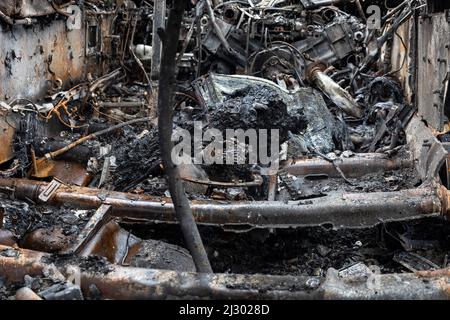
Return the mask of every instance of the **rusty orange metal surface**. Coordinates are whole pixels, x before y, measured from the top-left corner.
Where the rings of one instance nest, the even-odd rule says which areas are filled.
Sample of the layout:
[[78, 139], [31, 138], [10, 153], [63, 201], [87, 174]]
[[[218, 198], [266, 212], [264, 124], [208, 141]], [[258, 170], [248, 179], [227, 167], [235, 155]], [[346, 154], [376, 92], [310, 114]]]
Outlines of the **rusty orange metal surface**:
[[114, 263], [121, 264], [130, 256], [135, 254], [139, 249], [141, 240], [124, 230], [114, 221], [110, 221], [102, 227], [94, 237], [86, 246], [80, 254], [83, 256], [97, 255], [106, 257], [110, 263]]
[[0, 110], [0, 164], [7, 162], [13, 158], [13, 152], [12, 145], [15, 129], [12, 125], [8, 123], [6, 119], [7, 115], [7, 111], [3, 110]]
[[73, 162], [69, 162], [58, 160], [43, 159], [42, 161], [38, 160], [35, 164], [34, 169], [30, 172], [30, 176], [37, 178], [56, 178], [61, 181], [67, 184], [72, 185], [81, 186], [85, 186], [90, 182], [90, 177], [85, 168], [85, 167], [80, 164]]
[[46, 252], [58, 252], [63, 250], [68, 247], [73, 237], [64, 235], [62, 227], [55, 226], [57, 227], [43, 228], [37, 229], [26, 235], [21, 243], [21, 247], [34, 250]]
[[[14, 32], [8, 32], [0, 23], [0, 42], [5, 50], [0, 50], [0, 61], [5, 62], [0, 69], [0, 99], [8, 102], [18, 97], [31, 99], [33, 100], [43, 98], [57, 82], [63, 90], [68, 89], [76, 83], [84, 80], [88, 72], [94, 75], [102, 75], [109, 63], [107, 59], [98, 60], [95, 55], [91, 57], [86, 57], [86, 35], [84, 16], [80, 28], [68, 31], [65, 19], [54, 19], [50, 22], [39, 26], [39, 28], [34, 28], [34, 32], [29, 32], [28, 27], [20, 25], [14, 27]], [[107, 34], [112, 19], [109, 15], [97, 21], [102, 34]], [[109, 50], [110, 46], [102, 43], [97, 52]], [[50, 6], [51, 12], [55, 11]]]

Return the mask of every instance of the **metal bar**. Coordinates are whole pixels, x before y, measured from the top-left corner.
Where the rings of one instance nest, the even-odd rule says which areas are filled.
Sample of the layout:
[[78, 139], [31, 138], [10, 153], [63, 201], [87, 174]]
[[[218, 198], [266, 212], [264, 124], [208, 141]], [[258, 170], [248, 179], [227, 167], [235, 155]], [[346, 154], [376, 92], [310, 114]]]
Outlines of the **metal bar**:
[[153, 54], [151, 65], [151, 77], [154, 81], [159, 78], [161, 60], [162, 44], [161, 40], [158, 34], [158, 29], [165, 27], [166, 7], [166, 0], [159, 0], [154, 2], [153, 28], [152, 32], [153, 36], [152, 44]]
[[223, 33], [221, 28], [219, 26], [216, 21], [214, 11], [212, 7], [211, 0], [205, 0], [205, 4], [207, 9], [211, 24], [212, 24], [215, 32], [220, 42], [228, 53], [233, 53], [233, 52]]
[[96, 233], [106, 221], [108, 217], [108, 213], [109, 213], [112, 207], [109, 205], [102, 204], [90, 219], [82, 231], [78, 235], [75, 243], [68, 249], [61, 253], [66, 254], [70, 254], [79, 253], [83, 248], [87, 242], [89, 242]]
[[184, 2], [180, 1], [176, 1], [170, 11], [167, 26], [161, 34], [163, 41], [161, 65], [161, 75], [159, 79], [158, 104], [158, 130], [161, 154], [161, 158], [174, 206], [176, 217], [181, 229], [187, 247], [193, 259], [197, 271], [202, 272], [212, 272], [211, 266], [199, 232], [180, 175], [180, 170], [172, 161], [173, 142], [171, 141], [173, 130], [173, 108], [177, 73], [176, 64], [176, 56], [185, 6]]
[[81, 138], [69, 144], [62, 148], [48, 153], [44, 155], [44, 157], [38, 160], [38, 164], [48, 159], [53, 159], [63, 154], [81, 144], [86, 141], [93, 139], [105, 134], [112, 132], [121, 128], [125, 126], [143, 122], [148, 122], [153, 119], [150, 117], [143, 118], [135, 119], [123, 122], [100, 131], [97, 131]]
[[[79, 270], [81, 288], [85, 296], [89, 298], [89, 287], [95, 285], [104, 299], [178, 299], [182, 298], [197, 299], [356, 299], [396, 299], [449, 299], [450, 285], [450, 268], [429, 272], [390, 274], [376, 274], [366, 270], [364, 274], [344, 274], [332, 268], [328, 270], [326, 277], [261, 275], [188, 273], [164, 270], [123, 267], [109, 264], [105, 265], [106, 272], [96, 272], [88, 267], [80, 267], [79, 258], [60, 260], [55, 256], [34, 251], [3, 246], [0, 245], [0, 276], [12, 283], [22, 283], [25, 275], [38, 276], [53, 263], [64, 276], [73, 276], [72, 270]], [[7, 255], [1, 254], [8, 251]]]
[[[359, 228], [373, 226], [383, 222], [396, 221], [402, 221], [440, 215], [446, 211], [447, 194], [434, 187], [422, 188], [392, 192], [360, 193], [339, 194], [303, 201], [280, 202], [272, 201], [251, 201], [235, 202], [213, 201], [192, 201], [190, 205], [196, 222], [200, 224], [228, 226], [275, 227], [280, 228], [302, 226], [311, 226], [330, 225], [335, 228]], [[169, 198], [162, 198], [87, 188], [61, 186], [50, 201], [56, 204], [70, 204], [76, 206], [96, 208], [103, 204], [112, 205], [112, 215], [124, 218], [140, 219], [161, 222], [173, 223], [177, 221], [174, 211], [174, 207]], [[8, 190], [14, 189], [14, 196], [26, 199], [37, 200], [37, 194], [46, 187], [46, 183], [20, 179], [0, 179], [0, 186]]]
[[277, 186], [278, 179], [278, 175], [271, 175], [269, 176], [268, 189], [268, 201], [275, 201]]
[[286, 164], [282, 169], [290, 174], [295, 175], [325, 174], [331, 177], [341, 177], [341, 175], [336, 168], [336, 164], [342, 171], [346, 177], [360, 177], [366, 174], [380, 172], [395, 170], [413, 167], [413, 163], [412, 159], [397, 158], [391, 159], [382, 154], [376, 153], [369, 153], [367, 154], [356, 154], [348, 158], [340, 158], [335, 160], [335, 164], [329, 161], [319, 158], [308, 158], [295, 160]]
[[124, 101], [120, 102], [99, 102], [99, 107], [104, 108], [120, 108], [137, 107], [141, 107], [145, 106], [145, 102], [143, 101]]
[[205, 185], [217, 187], [223, 187], [227, 188], [240, 187], [261, 186], [263, 183], [263, 179], [261, 175], [253, 174], [253, 181], [237, 182], [226, 182], [207, 180], [202, 180], [189, 177], [182, 177], [182, 179], [186, 181], [203, 185]]
[[301, 2], [305, 8], [309, 10], [324, 6], [327, 6], [337, 4], [341, 2], [348, 2], [348, 0], [301, 0]]
[[58, 189], [62, 184], [61, 182], [56, 179], [54, 179], [47, 185], [46, 189], [39, 194], [38, 199], [42, 202], [47, 202], [53, 195]]

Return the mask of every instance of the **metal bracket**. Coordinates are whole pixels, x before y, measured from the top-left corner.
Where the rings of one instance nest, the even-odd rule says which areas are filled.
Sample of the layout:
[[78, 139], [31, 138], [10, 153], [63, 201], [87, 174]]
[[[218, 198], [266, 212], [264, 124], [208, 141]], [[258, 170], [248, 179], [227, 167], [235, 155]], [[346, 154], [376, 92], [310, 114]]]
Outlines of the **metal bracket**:
[[43, 202], [47, 202], [59, 188], [63, 183], [60, 181], [56, 179], [53, 179], [41, 193], [39, 194], [38, 199]]
[[109, 214], [111, 210], [112, 206], [108, 205], [102, 204], [91, 217], [81, 233], [77, 236], [76, 240], [72, 246], [68, 249], [61, 253], [66, 254], [71, 254], [80, 253], [84, 247], [94, 236], [100, 229], [108, 220], [110, 218]]

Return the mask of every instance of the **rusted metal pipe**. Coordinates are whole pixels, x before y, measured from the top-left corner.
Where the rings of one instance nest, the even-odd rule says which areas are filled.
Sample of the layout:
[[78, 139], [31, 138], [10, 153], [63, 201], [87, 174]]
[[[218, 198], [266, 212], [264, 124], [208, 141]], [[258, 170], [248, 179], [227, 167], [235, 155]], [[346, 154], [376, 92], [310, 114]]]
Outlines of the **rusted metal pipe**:
[[332, 79], [323, 72], [326, 68], [325, 64], [320, 63], [316, 63], [308, 67], [307, 74], [307, 78], [310, 82], [315, 84], [332, 102], [344, 112], [348, 114], [357, 118], [362, 118], [363, 112], [349, 92], [344, 89]]
[[160, 28], [164, 28], [166, 21], [166, 0], [154, 1], [153, 31], [152, 29], [152, 48], [153, 52], [151, 64], [151, 77], [154, 81], [159, 78], [160, 71], [161, 59], [162, 44], [157, 32]]
[[104, 108], [126, 108], [137, 107], [141, 107], [145, 106], [145, 102], [143, 101], [122, 101], [120, 102], [99, 102], [98, 105], [99, 107]]
[[95, 285], [104, 299], [172, 299], [186, 297], [194, 298], [231, 299], [304, 299], [319, 298], [319, 294], [313, 290], [319, 286], [321, 282], [319, 277], [270, 276], [264, 275], [242, 275], [180, 272], [164, 270], [124, 267], [108, 264], [105, 269], [109, 269], [109, 272], [101, 273], [80, 268], [76, 260], [72, 264], [68, 258], [65, 263], [60, 263], [49, 254], [23, 249], [15, 249], [0, 245], [0, 253], [8, 250], [8, 255], [0, 255], [0, 276], [4, 278], [11, 283], [22, 283], [25, 275], [38, 276], [42, 274], [43, 270], [53, 262], [61, 273], [67, 276], [73, 275], [72, 270], [79, 270], [79, 279], [84, 296], [89, 296], [89, 287]]
[[[402, 221], [440, 215], [444, 210], [442, 192], [438, 192], [435, 187], [430, 187], [391, 192], [359, 193], [339, 194], [303, 201], [280, 202], [276, 201], [247, 201], [237, 202], [215, 201], [191, 201], [191, 208], [196, 222], [200, 224], [228, 226], [271, 227], [282, 228], [300, 226], [309, 226], [330, 225], [335, 228], [357, 228], [373, 226], [383, 222], [396, 221]], [[49, 201], [55, 204], [67, 204], [89, 208], [97, 208], [103, 204], [112, 205], [112, 215], [124, 218], [141, 219], [151, 221], [173, 223], [177, 221], [174, 211], [174, 207], [169, 198], [163, 198], [88, 188], [61, 186]], [[38, 201], [38, 196], [46, 187], [48, 183], [22, 179], [0, 179], [0, 188], [12, 190], [16, 197]]]
[[211, 0], [205, 0], [206, 10], [207, 8], [209, 19], [210, 17], [210, 21], [219, 40], [222, 45], [228, 53], [233, 53], [233, 51], [230, 46], [226, 39], [224, 34], [223, 34], [222, 30], [219, 25], [218, 25], [216, 20], [214, 11], [211, 2]]
[[305, 276], [290, 276], [227, 274], [214, 274], [179, 272], [165, 270], [133, 268], [109, 264], [104, 265], [105, 272], [91, 270], [87, 267], [80, 267], [80, 258], [62, 260], [52, 255], [24, 249], [15, 249], [0, 245], [0, 276], [12, 283], [23, 283], [24, 275], [38, 276], [53, 263], [61, 274], [72, 277], [77, 269], [84, 297], [89, 297], [89, 287], [94, 285], [104, 299], [178, 299], [183, 298], [198, 299], [360, 299], [372, 300], [377, 299], [450, 299], [450, 268], [428, 272], [393, 274], [376, 274], [366, 270], [363, 277], [359, 274], [345, 275], [334, 269], [329, 269], [325, 277]]
[[89, 89], [89, 93], [93, 93], [105, 83], [118, 77], [121, 73], [121, 72], [120, 68], [119, 68], [106, 75], [103, 76], [97, 79], [90, 85]]
[[44, 158], [37, 160], [43, 162], [47, 159], [53, 159], [63, 154], [79, 145], [80, 145], [86, 141], [90, 140], [105, 134], [112, 132], [121, 128], [125, 126], [134, 124], [139, 123], [151, 121], [153, 119], [150, 117], [141, 118], [132, 120], [115, 125], [103, 130], [94, 132], [75, 141], [62, 148], [52, 152], [45, 154]]
[[192, 177], [182, 177], [183, 180], [186, 181], [198, 184], [216, 187], [232, 188], [236, 187], [240, 187], [261, 186], [263, 183], [263, 179], [261, 175], [254, 174], [253, 176], [253, 180], [251, 181], [239, 182], [224, 182], [220, 181], [204, 180], [196, 179]]
[[162, 41], [162, 55], [159, 80], [158, 103], [158, 128], [161, 153], [161, 157], [168, 182], [170, 192], [173, 202], [176, 216], [180, 226], [187, 247], [194, 261], [197, 271], [202, 272], [213, 272], [192, 212], [184, 187], [180, 174], [179, 168], [173, 163], [172, 158], [173, 144], [172, 140], [173, 126], [173, 105], [174, 101], [177, 69], [176, 68], [176, 57], [183, 16], [185, 9], [185, 5], [184, 1], [175, 1], [173, 6], [170, 12], [166, 28], [158, 30]]
[[413, 163], [412, 159], [399, 158], [391, 159], [382, 154], [376, 153], [369, 153], [367, 154], [355, 154], [354, 156], [347, 158], [339, 158], [334, 161], [334, 163], [320, 158], [312, 158], [298, 159], [288, 162], [284, 165], [283, 170], [290, 174], [295, 175], [325, 174], [330, 177], [341, 177], [341, 175], [336, 168], [337, 165], [346, 177], [360, 177], [366, 174], [380, 172], [395, 170], [413, 167]]

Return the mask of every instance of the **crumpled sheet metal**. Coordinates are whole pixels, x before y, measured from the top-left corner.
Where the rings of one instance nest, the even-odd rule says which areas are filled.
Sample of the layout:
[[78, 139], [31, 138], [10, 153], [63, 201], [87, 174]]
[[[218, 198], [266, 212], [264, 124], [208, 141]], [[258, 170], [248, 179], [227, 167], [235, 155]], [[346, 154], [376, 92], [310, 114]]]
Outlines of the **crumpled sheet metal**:
[[249, 76], [239, 75], [225, 75], [212, 73], [205, 77], [199, 79], [193, 84], [199, 97], [205, 106], [213, 106], [224, 101], [226, 96], [230, 96], [236, 92], [251, 87], [255, 87], [259, 88], [263, 87], [276, 91], [288, 108], [288, 113], [300, 111], [306, 116], [307, 127], [301, 135], [294, 135], [298, 138], [301, 149], [311, 149], [326, 153], [334, 150], [333, 134], [336, 129], [337, 125], [331, 113], [326, 106], [325, 102], [319, 92], [311, 88], [299, 88], [293, 91], [289, 91], [266, 79]]
[[430, 129], [422, 120], [419, 116], [413, 116], [405, 131], [406, 133], [408, 145], [416, 162], [416, 169], [423, 181], [428, 181], [439, 178], [439, 172], [448, 156], [448, 153], [439, 140], [435, 137]]

